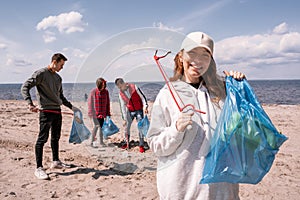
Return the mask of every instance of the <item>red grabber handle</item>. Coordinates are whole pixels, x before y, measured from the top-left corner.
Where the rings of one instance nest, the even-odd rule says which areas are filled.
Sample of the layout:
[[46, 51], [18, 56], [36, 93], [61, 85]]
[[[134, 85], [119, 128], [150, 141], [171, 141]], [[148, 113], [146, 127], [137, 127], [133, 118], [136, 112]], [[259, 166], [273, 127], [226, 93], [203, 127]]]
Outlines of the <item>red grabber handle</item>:
[[161, 56], [157, 56], [157, 54], [158, 50], [155, 51], [154, 59], [157, 60], [158, 60], [165, 57], [169, 54], [172, 52], [170, 51], [168, 51], [165, 55]]

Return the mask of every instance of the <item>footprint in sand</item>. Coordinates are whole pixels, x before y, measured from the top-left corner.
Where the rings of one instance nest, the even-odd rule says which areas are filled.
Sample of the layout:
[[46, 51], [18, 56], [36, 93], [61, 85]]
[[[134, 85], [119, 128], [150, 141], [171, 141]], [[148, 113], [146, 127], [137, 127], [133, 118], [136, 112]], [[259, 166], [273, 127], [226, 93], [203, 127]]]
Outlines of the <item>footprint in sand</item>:
[[28, 183], [21, 185], [21, 188], [27, 189], [31, 189], [36, 187], [37, 184], [32, 182], [31, 182], [29, 183]]

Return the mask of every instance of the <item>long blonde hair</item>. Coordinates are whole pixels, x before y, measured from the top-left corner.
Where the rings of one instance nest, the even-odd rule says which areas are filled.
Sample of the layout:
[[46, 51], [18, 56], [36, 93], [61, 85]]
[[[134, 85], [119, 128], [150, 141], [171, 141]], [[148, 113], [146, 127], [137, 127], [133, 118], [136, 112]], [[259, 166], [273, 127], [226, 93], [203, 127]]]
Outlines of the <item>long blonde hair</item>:
[[[207, 88], [213, 102], [218, 103], [221, 99], [225, 99], [226, 95], [225, 86], [225, 82], [223, 78], [217, 74], [216, 65], [215, 61], [214, 61], [213, 57], [211, 57], [211, 61], [208, 70], [200, 77], [199, 78], [199, 82]], [[170, 78], [170, 81], [175, 81], [182, 78], [184, 74], [184, 69], [183, 64], [180, 60], [180, 57], [182, 57], [183, 51], [182, 49], [180, 52], [178, 52], [174, 59], [175, 64], [173, 77]]]

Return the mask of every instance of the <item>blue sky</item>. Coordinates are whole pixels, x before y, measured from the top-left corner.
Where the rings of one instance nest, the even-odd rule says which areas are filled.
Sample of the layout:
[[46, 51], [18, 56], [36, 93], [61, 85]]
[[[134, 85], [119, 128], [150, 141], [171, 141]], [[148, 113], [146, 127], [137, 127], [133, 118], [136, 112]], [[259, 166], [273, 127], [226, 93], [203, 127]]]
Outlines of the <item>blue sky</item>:
[[[152, 81], [163, 80], [153, 60], [154, 49], [160, 49], [162, 53], [170, 49], [174, 53], [179, 50], [180, 44], [185, 34], [194, 31], [203, 31], [210, 35], [215, 41], [215, 50], [214, 55], [219, 71], [233, 69], [244, 72], [249, 79], [300, 79], [300, 26], [299, 15], [300, 1], [296, 0], [224, 0], [220, 1], [212, 0], [167, 1], [119, 0], [88, 0], [71, 1], [12, 0], [2, 2], [0, 9], [0, 83], [22, 83], [36, 70], [49, 64], [52, 53], [61, 52], [69, 59], [60, 73], [64, 82], [94, 82], [97, 77], [102, 76], [110, 81], [121, 76], [131, 81]], [[168, 73], [172, 71], [172, 61], [174, 54], [162, 61]]]

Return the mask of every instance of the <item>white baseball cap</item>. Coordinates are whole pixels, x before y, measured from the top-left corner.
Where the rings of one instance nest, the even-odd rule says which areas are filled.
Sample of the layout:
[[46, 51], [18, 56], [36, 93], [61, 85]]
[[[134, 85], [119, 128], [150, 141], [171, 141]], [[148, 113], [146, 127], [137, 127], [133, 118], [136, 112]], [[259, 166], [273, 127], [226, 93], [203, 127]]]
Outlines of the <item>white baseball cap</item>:
[[206, 34], [202, 32], [192, 32], [187, 35], [183, 41], [181, 47], [181, 49], [183, 49], [187, 52], [197, 47], [202, 47], [206, 48], [213, 56], [213, 54], [214, 43], [211, 37]]

